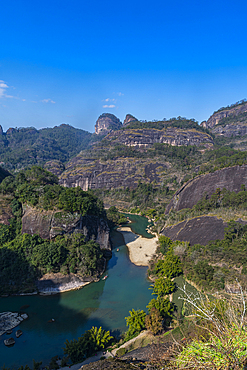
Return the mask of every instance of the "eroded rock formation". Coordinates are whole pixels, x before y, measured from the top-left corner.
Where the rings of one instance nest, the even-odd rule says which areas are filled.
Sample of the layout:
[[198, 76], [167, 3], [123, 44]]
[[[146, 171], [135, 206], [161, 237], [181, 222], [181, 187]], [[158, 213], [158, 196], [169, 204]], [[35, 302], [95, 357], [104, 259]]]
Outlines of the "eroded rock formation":
[[178, 190], [174, 195], [166, 210], [166, 214], [170, 212], [170, 210], [178, 211], [185, 208], [191, 208], [205, 195], [211, 196], [216, 190], [218, 188], [222, 189], [225, 188], [230, 191], [240, 192], [242, 183], [247, 187], [247, 164], [242, 166], [237, 166], [225, 168], [205, 175], [201, 175], [189, 181]]
[[202, 216], [187, 220], [186, 220], [177, 224], [176, 225], [164, 228], [161, 233], [162, 234], [170, 238], [174, 241], [177, 240], [184, 241], [188, 241], [191, 245], [198, 244], [207, 245], [209, 241], [224, 238], [224, 230], [227, 225], [223, 220], [216, 217], [205, 216]]
[[143, 148], [147, 148], [151, 147], [154, 143], [164, 143], [175, 146], [186, 145], [197, 145], [203, 144], [207, 147], [213, 146], [213, 140], [211, 136], [207, 134], [193, 129], [189, 130], [180, 129], [176, 128], [169, 128], [161, 130], [155, 129], [134, 129], [117, 131], [109, 133], [105, 139], [128, 146]]
[[37, 234], [44, 239], [52, 239], [58, 235], [69, 234], [73, 232], [79, 232], [83, 233], [85, 237], [85, 242], [93, 238], [98, 242], [102, 250], [111, 251], [110, 237], [109, 233], [110, 231], [106, 221], [102, 218], [99, 218], [95, 216], [82, 216], [76, 213], [72, 214], [64, 211], [46, 211], [33, 208], [29, 206], [24, 206], [24, 214], [22, 218], [22, 233], [27, 233], [31, 235]]
[[59, 184], [68, 187], [75, 187], [80, 186], [85, 191], [89, 189], [105, 188], [109, 189], [121, 187], [127, 188], [125, 187], [135, 188], [137, 185], [139, 180], [151, 182], [155, 181], [159, 183], [161, 180], [161, 173], [168, 168], [169, 164], [167, 163], [149, 159], [125, 158], [120, 158], [113, 160], [109, 160], [106, 162], [102, 162], [99, 160], [88, 160], [81, 156], [77, 156], [69, 164], [66, 171], [64, 171], [60, 177]]
[[133, 115], [129, 114], [127, 114], [123, 123], [123, 126], [129, 125], [128, 124], [133, 122], [138, 121]]
[[122, 127], [122, 123], [121, 122], [115, 115], [108, 113], [103, 113], [103, 114], [99, 116], [98, 120], [96, 122], [95, 128], [95, 132], [97, 135], [101, 135], [106, 134], [113, 130], [117, 130]]

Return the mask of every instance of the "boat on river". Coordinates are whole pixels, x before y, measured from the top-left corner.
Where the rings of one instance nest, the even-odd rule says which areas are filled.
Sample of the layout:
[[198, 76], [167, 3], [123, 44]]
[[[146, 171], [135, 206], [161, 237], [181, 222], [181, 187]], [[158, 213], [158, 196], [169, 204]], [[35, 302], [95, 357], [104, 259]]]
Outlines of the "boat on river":
[[108, 275], [105, 275], [102, 279], [102, 280], [106, 280], [108, 277]]

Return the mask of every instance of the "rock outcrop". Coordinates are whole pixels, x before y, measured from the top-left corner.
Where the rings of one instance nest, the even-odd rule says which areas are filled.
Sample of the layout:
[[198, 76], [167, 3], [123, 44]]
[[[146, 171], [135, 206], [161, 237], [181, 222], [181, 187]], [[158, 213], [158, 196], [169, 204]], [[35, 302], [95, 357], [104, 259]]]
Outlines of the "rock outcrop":
[[64, 211], [42, 211], [28, 206], [24, 206], [24, 214], [22, 218], [22, 233], [27, 233], [31, 235], [37, 234], [44, 239], [52, 239], [58, 235], [69, 234], [75, 232], [82, 232], [85, 236], [85, 241], [95, 238], [96, 242], [98, 242], [102, 250], [105, 250], [111, 253], [111, 248], [109, 230], [106, 220], [93, 216], [82, 216], [76, 213], [72, 214]]
[[205, 216], [201, 216], [181, 222], [173, 226], [167, 227], [160, 232], [174, 241], [176, 240], [183, 241], [189, 241], [190, 245], [199, 244], [205, 245], [214, 240], [224, 238], [224, 230], [227, 225], [223, 220], [216, 217]]
[[64, 171], [60, 177], [59, 184], [68, 187], [75, 187], [79, 186], [84, 190], [102, 188], [111, 189], [121, 187], [136, 188], [139, 180], [146, 182], [156, 181], [157, 183], [161, 182], [162, 177], [161, 174], [168, 168], [169, 164], [164, 162], [153, 159], [121, 158], [104, 162], [97, 160], [93, 160], [87, 159], [82, 156], [77, 156], [68, 164], [66, 171]]
[[190, 145], [198, 145], [202, 144], [207, 147], [213, 146], [213, 140], [211, 136], [206, 133], [198, 131], [194, 129], [187, 130], [183, 129], [175, 128], [165, 128], [161, 130], [152, 128], [150, 129], [127, 129], [119, 131], [115, 131], [108, 134], [105, 139], [117, 143], [123, 144], [127, 146], [142, 148], [147, 148], [151, 147], [156, 143], [163, 143], [168, 144], [173, 146]]
[[[46, 295], [50, 295], [81, 288], [89, 283], [94, 281], [98, 281], [99, 277], [103, 272], [105, 267], [105, 258], [102, 264], [98, 263], [98, 276], [91, 276], [81, 277], [80, 275], [76, 275], [71, 273], [66, 275], [60, 273], [50, 274], [46, 274], [40, 279], [36, 281], [36, 285], [39, 292], [39, 294]], [[97, 261], [100, 262], [102, 261]]]
[[3, 135], [3, 129], [1, 125], [0, 126], [0, 135]]
[[240, 135], [245, 135], [247, 132], [247, 104], [246, 100], [236, 104], [229, 107], [223, 108], [213, 114], [208, 120], [201, 123], [204, 128], [212, 129], [213, 133], [221, 135], [228, 137]]
[[128, 124], [133, 122], [138, 121], [133, 115], [129, 114], [127, 114], [123, 123], [123, 126], [129, 125]]
[[103, 114], [99, 116], [98, 120], [96, 122], [95, 129], [95, 133], [98, 135], [104, 135], [108, 133], [113, 130], [117, 130], [122, 127], [122, 123], [121, 122], [115, 115], [108, 113], [103, 113]]
[[218, 188], [222, 189], [225, 188], [230, 191], [240, 192], [242, 183], [247, 187], [247, 164], [242, 166], [235, 166], [222, 169], [205, 175], [201, 175], [189, 181], [180, 188], [174, 195], [166, 210], [166, 214], [170, 212], [170, 210], [178, 211], [185, 208], [192, 208], [198, 201], [202, 199], [205, 194], [211, 196], [216, 190]]
[[28, 318], [28, 315], [26, 314], [22, 314], [10, 312], [2, 312], [4, 313], [0, 313], [0, 336], [4, 334], [6, 332], [10, 330], [11, 330], [17, 326], [24, 320]]

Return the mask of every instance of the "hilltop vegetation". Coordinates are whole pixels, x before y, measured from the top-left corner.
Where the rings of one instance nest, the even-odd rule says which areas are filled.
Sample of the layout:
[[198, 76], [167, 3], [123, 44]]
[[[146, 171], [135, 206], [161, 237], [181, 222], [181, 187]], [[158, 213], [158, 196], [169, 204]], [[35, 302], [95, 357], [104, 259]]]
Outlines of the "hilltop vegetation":
[[83, 233], [68, 235], [58, 235], [54, 240], [45, 240], [37, 235], [22, 234], [22, 208], [25, 203], [37, 208], [52, 210], [61, 210], [69, 214], [78, 213], [84, 216], [91, 215], [106, 218], [102, 202], [90, 192], [85, 192], [79, 188], [66, 189], [57, 184], [58, 180], [53, 174], [39, 167], [33, 167], [29, 170], [19, 172], [16, 177], [10, 176], [4, 179], [0, 186], [1, 197], [7, 197], [12, 199], [10, 204], [14, 217], [10, 219], [9, 225], [0, 224], [0, 282], [0, 293], [12, 293], [22, 291], [31, 291], [35, 289], [35, 280], [47, 272], [60, 272], [64, 274], [75, 273], [83, 277], [97, 275], [104, 267], [104, 260], [102, 251], [98, 243], [93, 240], [85, 241]]
[[5, 168], [9, 170], [17, 170], [22, 169], [28, 166], [37, 165], [44, 165], [44, 163], [50, 160], [59, 160], [63, 162], [67, 161], [72, 157], [88, 146], [92, 134], [84, 130], [78, 129], [66, 124], [63, 124], [57, 127], [38, 130], [32, 127], [16, 129], [10, 129], [5, 133], [0, 134], [0, 156]]

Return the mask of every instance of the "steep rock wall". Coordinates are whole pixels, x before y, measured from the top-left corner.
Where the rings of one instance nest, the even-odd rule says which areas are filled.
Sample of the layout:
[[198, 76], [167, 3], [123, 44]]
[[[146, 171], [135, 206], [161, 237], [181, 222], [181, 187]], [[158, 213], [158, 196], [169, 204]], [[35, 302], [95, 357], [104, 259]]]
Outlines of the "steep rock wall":
[[186, 220], [175, 225], [165, 228], [160, 233], [170, 238], [174, 241], [176, 240], [183, 241], [189, 241], [190, 245], [199, 244], [205, 245], [214, 240], [224, 238], [224, 230], [227, 225], [223, 220], [216, 217], [205, 216], [201, 216], [188, 220]]
[[82, 232], [85, 236], [85, 242], [93, 238], [98, 242], [102, 250], [106, 250], [111, 252], [110, 231], [106, 220], [93, 216], [82, 216], [79, 214], [72, 214], [61, 211], [42, 211], [25, 205], [24, 210], [24, 214], [22, 218], [22, 233], [27, 233], [31, 235], [36, 234], [40, 235], [43, 239], [51, 239], [57, 236], [57, 235], [70, 234], [74, 232]]
[[143, 148], [147, 148], [151, 147], [156, 143], [163, 143], [175, 146], [188, 145], [197, 145], [203, 144], [209, 147], [213, 145], [213, 140], [211, 136], [205, 133], [198, 131], [194, 129], [189, 130], [185, 130], [176, 128], [168, 128], [161, 130], [156, 129], [128, 129], [119, 131], [115, 131], [108, 134], [105, 139], [128, 146]]
[[240, 192], [242, 183], [247, 187], [247, 164], [242, 166], [237, 166], [225, 168], [221, 170], [211, 173], [205, 175], [201, 175], [189, 181], [178, 190], [174, 195], [166, 210], [166, 214], [170, 212], [170, 210], [178, 211], [184, 208], [191, 208], [206, 194], [210, 196], [215, 192], [217, 188], [221, 189], [225, 188], [230, 191]]
[[202, 121], [202, 126], [206, 128], [210, 128], [211, 129], [218, 125], [221, 119], [231, 116], [237, 116], [241, 114], [242, 113], [247, 112], [247, 102], [244, 104], [226, 108], [218, 112], [216, 112], [212, 115], [210, 117], [207, 121], [203, 122]]
[[82, 157], [78, 156], [71, 161], [66, 170], [61, 174], [59, 182], [61, 186], [72, 187], [80, 186], [85, 191], [89, 189], [105, 188], [108, 189], [122, 187], [127, 188], [125, 187], [135, 188], [137, 185], [139, 180], [149, 182], [156, 181], [158, 184], [161, 180], [161, 173], [167, 169], [169, 165], [168, 163], [161, 162], [154, 160], [149, 160], [133, 158], [119, 158], [115, 160], [109, 160], [106, 162], [102, 162], [98, 160], [91, 160], [93, 161], [86, 160]]

